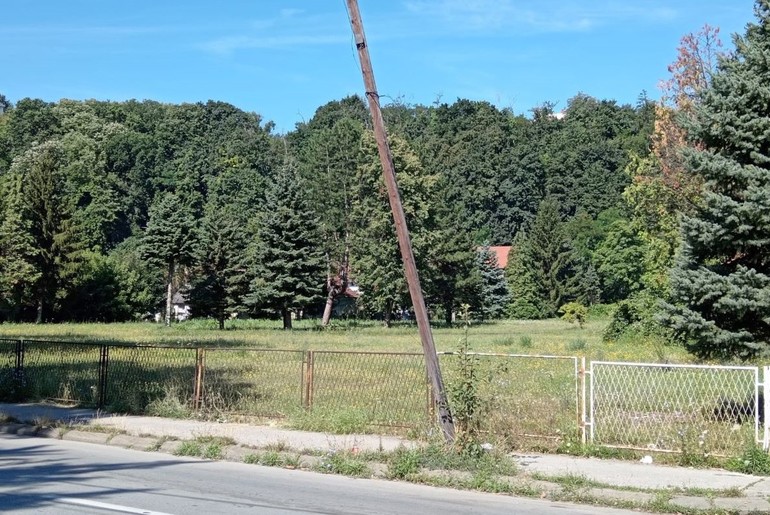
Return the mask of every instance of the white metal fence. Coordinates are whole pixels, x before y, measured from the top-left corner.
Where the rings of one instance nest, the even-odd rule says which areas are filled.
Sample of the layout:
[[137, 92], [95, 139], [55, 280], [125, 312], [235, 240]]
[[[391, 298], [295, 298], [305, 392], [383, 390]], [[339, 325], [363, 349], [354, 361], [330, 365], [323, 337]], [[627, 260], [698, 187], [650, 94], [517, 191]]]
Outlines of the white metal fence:
[[768, 429], [765, 418], [770, 400], [769, 389], [770, 367], [765, 367], [763, 373], [760, 367], [679, 365], [607, 362], [592, 362], [587, 373], [589, 377], [587, 388], [589, 395], [585, 425], [590, 441], [600, 445], [663, 451], [733, 454], [754, 441], [768, 449]]

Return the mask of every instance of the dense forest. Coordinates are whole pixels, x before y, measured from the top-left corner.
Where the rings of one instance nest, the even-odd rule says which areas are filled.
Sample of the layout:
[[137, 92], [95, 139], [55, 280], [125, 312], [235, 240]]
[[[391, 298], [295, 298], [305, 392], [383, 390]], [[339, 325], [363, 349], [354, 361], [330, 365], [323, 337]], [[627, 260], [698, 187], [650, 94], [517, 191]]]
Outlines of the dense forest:
[[[463, 303], [479, 319], [553, 317], [568, 303], [617, 305], [608, 337], [628, 329], [656, 331], [664, 319], [671, 338], [681, 338], [700, 354], [750, 357], [765, 350], [770, 335], [768, 271], [770, 134], [770, 11], [765, 0], [757, 2], [757, 21], [735, 40], [736, 51], [720, 56], [718, 30], [710, 27], [684, 37], [659, 101], [641, 94], [635, 106], [576, 94], [561, 112], [542, 104], [523, 117], [485, 102], [464, 99], [426, 106], [394, 103], [383, 109], [399, 183], [428, 304], [435, 320], [449, 321]], [[127, 102], [18, 99], [0, 97], [0, 321], [114, 321], [138, 319], [161, 310], [170, 321], [170, 301], [177, 292], [186, 296], [194, 317], [212, 317], [222, 325], [232, 316], [276, 316], [290, 328], [292, 316], [314, 314], [328, 322], [333, 304], [357, 286], [357, 316], [381, 317], [388, 323], [392, 314], [410, 306], [367, 107], [357, 96], [331, 101], [288, 134], [276, 134], [260, 116], [221, 102], [173, 105], [148, 100]], [[512, 246], [504, 273], [489, 246]]]

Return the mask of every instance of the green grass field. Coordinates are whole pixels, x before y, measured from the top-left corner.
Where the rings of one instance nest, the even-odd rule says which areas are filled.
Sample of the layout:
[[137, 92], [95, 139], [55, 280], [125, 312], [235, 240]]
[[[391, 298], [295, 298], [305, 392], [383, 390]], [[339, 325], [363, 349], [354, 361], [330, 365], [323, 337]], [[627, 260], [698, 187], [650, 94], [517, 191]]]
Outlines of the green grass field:
[[[191, 321], [174, 324], [170, 327], [148, 322], [111, 324], [0, 324], [0, 338], [46, 339], [85, 342], [102, 342], [123, 344], [166, 345], [196, 347], [242, 347], [289, 350], [343, 350], [393, 352], [421, 352], [421, 344], [415, 324], [400, 324], [387, 329], [377, 322], [361, 321], [335, 321], [331, 328], [322, 329], [317, 320], [295, 320], [295, 330], [282, 331], [280, 321], [230, 320], [225, 331], [218, 331], [215, 321]], [[682, 348], [628, 338], [617, 342], [602, 342], [601, 335], [608, 322], [607, 318], [592, 318], [581, 328], [558, 319], [534, 321], [508, 320], [472, 325], [467, 333], [472, 351], [485, 352], [571, 356], [584, 356], [590, 360], [689, 363], [693, 359]], [[455, 351], [465, 331], [460, 325], [450, 328], [442, 326], [432, 328], [437, 351]]]
[[[103, 324], [0, 324], [0, 338], [27, 340], [24, 357], [24, 378], [27, 398], [71, 400], [82, 405], [96, 405], [99, 391], [109, 411], [167, 416], [194, 416], [197, 358], [204, 364], [198, 405], [203, 416], [228, 417], [233, 414], [282, 418], [299, 429], [339, 432], [380, 431], [387, 427], [429, 430], [429, 397], [417, 328], [412, 323], [386, 328], [375, 322], [338, 322], [329, 329], [321, 329], [316, 321], [301, 320], [291, 332], [282, 330], [278, 321], [231, 321], [226, 331], [219, 331], [212, 321], [192, 321], [166, 326], [152, 323]], [[681, 348], [633, 338], [603, 343], [601, 335], [609, 320], [594, 317], [582, 329], [561, 320], [493, 322], [462, 327], [436, 327], [433, 331], [438, 352], [456, 353], [439, 357], [448, 391], [460, 382], [457, 351], [466, 335], [472, 352], [524, 356], [528, 357], [478, 356], [476, 366], [482, 432], [502, 439], [507, 448], [526, 448], [522, 438], [534, 437], [546, 448], [579, 438], [580, 391], [577, 370], [580, 356], [592, 361], [690, 363], [694, 360]], [[638, 447], [682, 432], [680, 411], [688, 412], [691, 401], [681, 399], [679, 376], [662, 368], [652, 391], [648, 380], [621, 381], [603, 395], [597, 414], [604, 424], [598, 434], [605, 440]], [[106, 386], [99, 388], [99, 347], [87, 343], [117, 344], [131, 347], [110, 347]], [[715, 402], [721, 389], [703, 396], [686, 427], [700, 428], [702, 411]], [[12, 384], [13, 363], [0, 363], [0, 383]], [[634, 388], [643, 388], [649, 405], [625, 405], [639, 393]], [[718, 429], [730, 432], [730, 424], [710, 424], [708, 432], [727, 440]], [[734, 447], [747, 437], [747, 431], [729, 433]], [[0, 342], [0, 350], [11, 359], [13, 342]], [[636, 425], [656, 420], [654, 433]], [[82, 345], [44, 343], [33, 340], [68, 341]], [[743, 385], [732, 393], [737, 399], [748, 386]]]

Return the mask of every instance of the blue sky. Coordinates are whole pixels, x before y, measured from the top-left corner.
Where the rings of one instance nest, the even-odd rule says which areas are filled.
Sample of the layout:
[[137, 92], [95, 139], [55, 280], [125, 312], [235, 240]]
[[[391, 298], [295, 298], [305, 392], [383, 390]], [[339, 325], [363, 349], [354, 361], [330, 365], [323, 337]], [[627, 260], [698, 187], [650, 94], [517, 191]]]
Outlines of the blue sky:
[[[292, 130], [296, 122], [310, 119], [319, 105], [364, 90], [344, 0], [228, 0], [223, 2], [162, 0], [121, 2], [110, 0], [38, 0], [3, 4], [0, 20], [0, 54], [3, 58], [0, 89], [12, 102], [28, 96], [54, 102], [62, 98], [111, 100], [150, 99], [167, 102], [225, 101], [274, 121], [278, 132]], [[634, 104], [642, 90], [657, 98], [659, 81], [667, 77], [667, 65], [674, 60], [680, 37], [707, 24], [720, 27], [722, 39], [730, 47], [730, 34], [743, 31], [746, 23], [754, 20], [752, 0], [359, 0], [378, 86], [384, 102], [393, 97], [408, 103], [452, 102], [458, 98], [485, 100], [523, 114], [547, 101], [556, 103], [557, 110], [565, 107], [569, 98], [578, 93]]]

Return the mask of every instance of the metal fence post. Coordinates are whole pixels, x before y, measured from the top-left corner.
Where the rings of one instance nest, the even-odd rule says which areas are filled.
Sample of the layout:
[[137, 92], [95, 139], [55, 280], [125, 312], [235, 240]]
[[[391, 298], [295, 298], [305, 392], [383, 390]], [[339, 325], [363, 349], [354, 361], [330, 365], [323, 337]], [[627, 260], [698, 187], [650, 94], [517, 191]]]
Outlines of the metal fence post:
[[762, 400], [764, 403], [764, 408], [759, 412], [763, 414], [761, 422], [762, 424], [762, 448], [767, 451], [770, 451], [770, 423], [768, 423], [768, 419], [770, 419], [770, 366], [765, 366], [762, 371]]
[[307, 351], [305, 374], [305, 389], [304, 408], [308, 410], [312, 409], [313, 400], [314, 366], [314, 351]]
[[[590, 367], [586, 372], [590, 378], [587, 390], [589, 398], [587, 406], [588, 406], [588, 415], [586, 425], [590, 426], [590, 432], [587, 439], [592, 443], [594, 442], [595, 423], [594, 394], [595, 389], [594, 380], [593, 362], [591, 362]], [[586, 390], [584, 387], [584, 400], [586, 395]]]
[[205, 363], [205, 349], [201, 348], [196, 348], [196, 358], [195, 373], [193, 389], [194, 395], [193, 404], [196, 411], [201, 408]]
[[109, 357], [108, 345], [102, 345], [100, 349], [99, 368], [99, 372], [97, 388], [97, 408], [101, 409], [105, 407], [107, 396], [107, 381]]
[[578, 375], [579, 386], [578, 401], [578, 422], [581, 439], [581, 444], [586, 445], [586, 358], [584, 356], [580, 358], [580, 363]]

